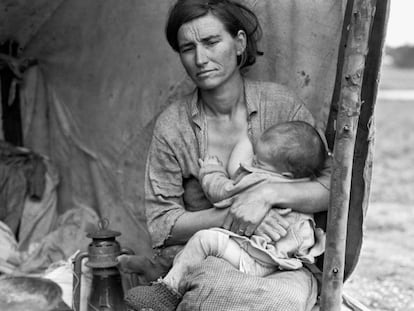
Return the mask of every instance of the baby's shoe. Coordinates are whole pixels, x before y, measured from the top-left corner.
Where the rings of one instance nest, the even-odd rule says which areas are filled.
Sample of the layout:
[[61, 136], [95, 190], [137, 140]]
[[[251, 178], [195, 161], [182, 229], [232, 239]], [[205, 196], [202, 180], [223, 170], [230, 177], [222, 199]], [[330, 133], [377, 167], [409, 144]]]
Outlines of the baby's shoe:
[[137, 311], [144, 310], [165, 311], [175, 311], [182, 298], [182, 295], [170, 287], [161, 280], [156, 281], [149, 286], [138, 286], [133, 288], [128, 291], [125, 297], [125, 301], [128, 307], [132, 308]]

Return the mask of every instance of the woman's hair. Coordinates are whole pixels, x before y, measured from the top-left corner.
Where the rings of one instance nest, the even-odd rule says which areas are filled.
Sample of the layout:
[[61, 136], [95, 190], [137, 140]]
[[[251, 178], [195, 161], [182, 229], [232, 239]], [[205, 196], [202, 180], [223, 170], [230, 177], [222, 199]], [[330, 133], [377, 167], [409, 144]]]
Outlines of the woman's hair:
[[274, 125], [265, 130], [260, 137], [259, 141], [264, 145], [266, 154], [265, 156], [268, 163], [274, 167], [281, 167], [288, 172], [292, 173], [294, 178], [301, 178], [318, 176], [324, 165], [327, 155], [327, 151], [321, 134], [313, 127], [309, 124], [303, 121], [292, 121]]
[[177, 37], [179, 28], [184, 24], [193, 20], [204, 16], [210, 13], [220, 20], [224, 25], [225, 29], [235, 38], [239, 30], [243, 30], [246, 34], [247, 38], [247, 45], [243, 55], [238, 58], [238, 65], [242, 68], [247, 67], [254, 64], [258, 55], [264, 55], [258, 49], [257, 44], [263, 34], [257, 17], [250, 9], [243, 5], [230, 0], [178, 0], [174, 6], [170, 10], [165, 29], [167, 40], [174, 51], [179, 52], [179, 47]]

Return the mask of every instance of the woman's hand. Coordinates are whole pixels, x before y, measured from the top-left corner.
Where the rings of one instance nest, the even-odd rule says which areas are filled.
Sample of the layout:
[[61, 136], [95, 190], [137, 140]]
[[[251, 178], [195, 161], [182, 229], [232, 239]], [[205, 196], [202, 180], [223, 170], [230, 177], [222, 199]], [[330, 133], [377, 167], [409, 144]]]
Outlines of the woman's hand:
[[286, 209], [272, 208], [268, 213], [263, 220], [259, 225], [253, 234], [259, 235], [267, 239], [268, 242], [274, 242], [278, 240], [286, 235], [289, 224], [287, 220], [283, 216], [291, 212], [291, 209]]
[[272, 206], [266, 199], [266, 196], [260, 191], [261, 187], [254, 187], [254, 188], [247, 190], [236, 196], [226, 200], [213, 204], [217, 208], [224, 208], [230, 206], [228, 213], [224, 220], [223, 227], [224, 228], [240, 235], [251, 236], [268, 213]]
[[[272, 207], [279, 207], [285, 209], [291, 209], [298, 212], [309, 213], [314, 213], [327, 210], [329, 199], [329, 191], [317, 181], [305, 181], [307, 182], [288, 183], [272, 182], [260, 184], [233, 197], [214, 204], [215, 208], [221, 208], [230, 207], [227, 215], [223, 223], [223, 227], [240, 235], [250, 236], [254, 233]], [[278, 224], [286, 229], [282, 221]], [[283, 229], [274, 229], [283, 233]]]

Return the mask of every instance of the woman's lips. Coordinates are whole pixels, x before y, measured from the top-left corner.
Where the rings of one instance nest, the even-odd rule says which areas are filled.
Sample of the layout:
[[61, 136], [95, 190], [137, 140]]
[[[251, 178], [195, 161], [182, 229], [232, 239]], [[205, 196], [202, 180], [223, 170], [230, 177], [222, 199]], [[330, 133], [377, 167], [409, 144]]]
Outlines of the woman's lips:
[[197, 77], [201, 77], [200, 78], [209, 76], [210, 73], [214, 71], [215, 70], [204, 70], [196, 73]]

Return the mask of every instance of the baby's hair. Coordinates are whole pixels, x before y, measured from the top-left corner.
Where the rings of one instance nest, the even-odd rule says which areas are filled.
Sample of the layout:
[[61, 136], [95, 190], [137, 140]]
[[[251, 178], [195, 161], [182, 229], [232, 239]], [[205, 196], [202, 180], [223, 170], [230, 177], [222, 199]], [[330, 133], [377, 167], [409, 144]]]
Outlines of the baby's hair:
[[266, 162], [276, 168], [282, 167], [287, 172], [292, 173], [294, 178], [316, 177], [322, 169], [327, 156], [325, 145], [320, 135], [314, 127], [303, 121], [291, 121], [274, 125], [265, 130], [260, 137], [259, 140], [265, 148], [266, 158]]

